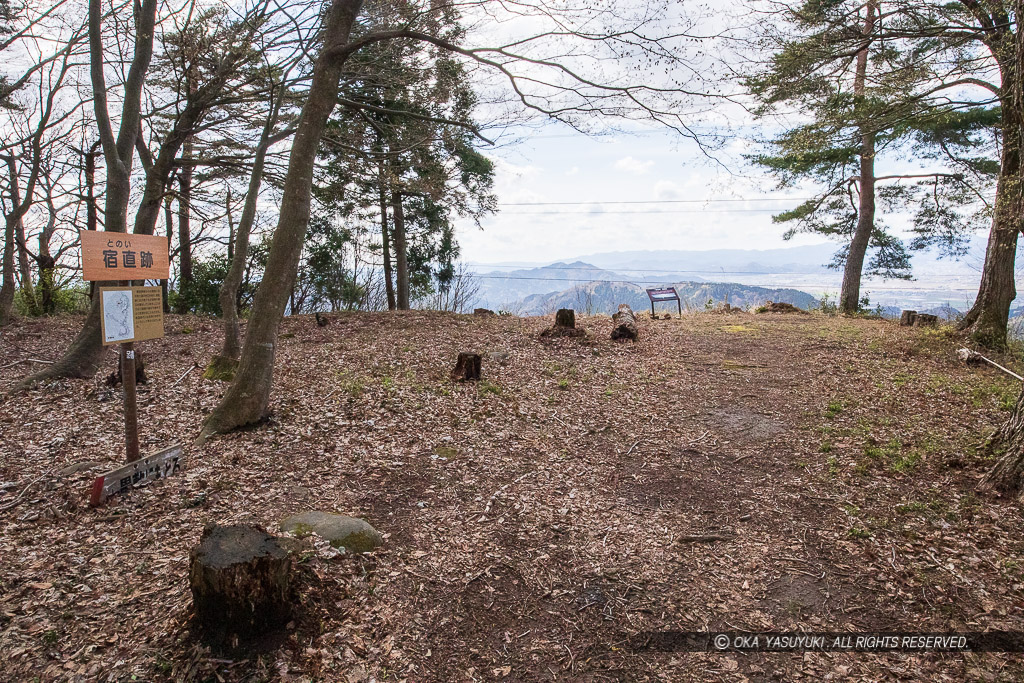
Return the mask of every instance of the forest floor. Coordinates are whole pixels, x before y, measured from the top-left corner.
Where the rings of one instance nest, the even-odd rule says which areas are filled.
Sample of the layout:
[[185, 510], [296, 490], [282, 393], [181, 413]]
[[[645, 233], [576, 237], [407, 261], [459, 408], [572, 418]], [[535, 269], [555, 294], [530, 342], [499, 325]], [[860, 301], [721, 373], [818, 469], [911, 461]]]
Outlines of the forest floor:
[[[93, 476], [122, 462], [121, 395], [96, 379], [49, 383], [0, 403], [0, 510], [0, 578], [0, 680], [542, 681], [547, 680], [840, 680], [1017, 681], [1024, 679], [1024, 654], [658, 652], [638, 646], [642, 632], [733, 630], [871, 631], [1024, 631], [1024, 521], [1019, 503], [976, 495], [974, 485], [991, 464], [976, 448], [1014, 405], [1020, 384], [988, 367], [964, 367], [954, 356], [959, 341], [947, 331], [901, 328], [892, 322], [804, 315], [696, 314], [668, 321], [641, 320], [639, 343], [612, 343], [609, 318], [583, 317], [588, 339], [539, 339], [551, 319], [412, 314], [338, 314], [325, 329], [304, 316], [285, 320], [278, 349], [271, 418], [262, 425], [187, 449], [183, 472], [90, 509], [86, 498]], [[256, 521], [274, 533], [283, 517], [308, 509], [363, 516], [385, 535], [384, 546], [370, 554], [333, 557], [315, 547], [298, 557], [297, 616], [284, 640], [243, 654], [212, 653], [192, 635], [187, 555], [208, 522]], [[222, 338], [216, 320], [170, 316], [166, 338], [140, 344], [151, 382], [139, 392], [143, 453], [194, 437], [225, 386], [185, 371], [215, 354]], [[19, 321], [0, 334], [0, 391], [9, 388], [39, 360], [52, 360], [74, 336], [80, 318]], [[455, 385], [447, 378], [459, 350], [484, 351], [483, 381]], [[725, 540], [689, 543], [684, 537], [710, 534]]]

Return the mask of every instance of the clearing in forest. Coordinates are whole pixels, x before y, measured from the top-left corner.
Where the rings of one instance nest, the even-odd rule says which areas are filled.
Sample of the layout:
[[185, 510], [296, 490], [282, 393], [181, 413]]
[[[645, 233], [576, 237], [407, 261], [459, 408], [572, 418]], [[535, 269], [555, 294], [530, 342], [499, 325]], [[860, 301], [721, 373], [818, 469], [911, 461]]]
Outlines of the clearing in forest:
[[[0, 409], [0, 573], [0, 679], [390, 680], [823, 680], [827, 672], [860, 680], [1021, 680], [1024, 672], [1020, 655], [734, 654], [637, 651], [625, 641], [639, 632], [679, 630], [1023, 630], [1024, 526], [1017, 503], [976, 496], [973, 486], [990, 465], [974, 449], [1013, 406], [1020, 384], [987, 368], [965, 368], [955, 359], [956, 341], [940, 330], [898, 327], [893, 322], [798, 315], [702, 314], [666, 321], [641, 320], [639, 343], [613, 343], [609, 318], [580, 318], [588, 338], [539, 338], [551, 319], [411, 314], [341, 314], [320, 328], [312, 318], [286, 318], [280, 339], [270, 419], [253, 429], [211, 439], [200, 451], [187, 451], [184, 472], [90, 510], [85, 495], [95, 472], [121, 463], [120, 395], [96, 380], [55, 382], [6, 400]], [[382, 548], [366, 555], [333, 557], [306, 539], [299, 561], [298, 615], [286, 640], [232, 656], [211, 653], [193, 641], [189, 628], [188, 554], [206, 523], [254, 520], [275, 533], [282, 518], [309, 509], [366, 517], [386, 537]], [[194, 372], [172, 386], [194, 364], [204, 365], [220, 346], [220, 325], [209, 319], [170, 317], [167, 338], [141, 344], [151, 382], [139, 392], [144, 454], [193, 435], [225, 387]], [[9, 387], [28, 370], [25, 359], [54, 359], [80, 325], [79, 319], [20, 320], [5, 331], [0, 350], [0, 388]], [[483, 381], [456, 385], [448, 377], [459, 351], [483, 353]]]

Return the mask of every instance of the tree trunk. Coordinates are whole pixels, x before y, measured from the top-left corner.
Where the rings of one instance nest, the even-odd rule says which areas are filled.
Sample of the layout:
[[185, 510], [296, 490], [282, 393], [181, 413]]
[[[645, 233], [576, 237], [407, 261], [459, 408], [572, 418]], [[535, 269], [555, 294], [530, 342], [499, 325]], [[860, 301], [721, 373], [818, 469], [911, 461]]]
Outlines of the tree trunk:
[[[169, 257], [172, 252], [172, 246], [174, 227], [173, 220], [172, 199], [169, 194], [164, 200], [164, 215], [165, 229], [168, 245], [168, 251]], [[169, 298], [169, 280], [164, 278], [161, 282], [162, 297], [164, 313], [170, 313]]]
[[297, 269], [309, 220], [313, 170], [321, 136], [336, 102], [339, 79], [344, 60], [331, 52], [347, 44], [354, 21], [362, 5], [362, 0], [333, 0], [325, 16], [324, 47], [317, 59], [307, 97], [295, 134], [284, 184], [277, 228], [274, 233], [266, 268], [256, 296], [235, 379], [216, 408], [209, 415], [197, 443], [202, 444], [209, 434], [225, 431], [256, 422], [263, 417], [268, 406], [273, 374], [276, 341], [280, 324], [297, 274]]
[[410, 304], [408, 257], [404, 212], [401, 193], [393, 190], [392, 197], [394, 236], [394, 243], [396, 255], [396, 265], [397, 275], [396, 279], [397, 289], [396, 304], [398, 310], [409, 310]]
[[8, 324], [13, 317], [14, 302], [16, 285], [15, 278], [15, 222], [12, 215], [8, 215], [5, 222], [4, 245], [2, 263], [3, 268], [2, 284], [0, 284], [0, 326]]
[[186, 297], [189, 288], [193, 281], [193, 268], [190, 227], [192, 180], [194, 170], [191, 164], [192, 143], [190, 138], [184, 145], [183, 154], [184, 165], [179, 176], [178, 216], [179, 257], [178, 312], [183, 313], [188, 309]]
[[987, 441], [984, 448], [990, 455], [1000, 456], [995, 465], [979, 484], [979, 489], [1019, 497], [1024, 489], [1024, 392], [1022, 392], [1009, 419], [999, 427]]
[[387, 181], [384, 160], [379, 163], [379, 201], [381, 217], [382, 250], [383, 268], [388, 309], [391, 312], [397, 308], [392, 268], [388, 222]]
[[40, 312], [39, 303], [36, 298], [32, 272], [29, 261], [29, 252], [27, 248], [23, 216], [16, 222], [16, 240], [18, 247], [20, 278], [20, 282], [23, 298], [30, 315], [37, 316]]
[[[840, 313], [850, 314], [855, 313], [860, 309], [860, 284], [866, 254], [874, 228], [875, 206], [875, 133], [862, 124], [860, 128], [861, 143], [860, 154], [860, 193], [857, 225], [849, 246], [844, 271], [839, 304]], [[867, 46], [857, 54], [854, 92], [857, 107], [864, 96], [866, 88], [866, 75], [868, 60], [868, 49]], [[878, 6], [877, 0], [873, 0], [867, 4], [867, 13], [863, 28], [863, 34], [868, 37], [873, 32]]]
[[242, 214], [235, 232], [233, 251], [228, 273], [220, 289], [219, 300], [224, 326], [224, 341], [220, 356], [236, 362], [241, 351], [240, 329], [238, 311], [238, 303], [239, 293], [247, 262], [251, 231], [255, 221], [266, 156], [269, 148], [272, 129], [276, 122], [277, 117], [275, 113], [264, 129], [256, 150]]
[[959, 328], [967, 332], [976, 343], [989, 348], [1001, 349], [1006, 347], [1009, 309], [1016, 296], [1015, 281], [1015, 258], [1019, 233], [1024, 227], [1024, 175], [1022, 151], [1024, 147], [1024, 84], [1020, 83], [1024, 64], [1024, 38], [1019, 29], [1015, 32], [1007, 32], [1001, 40], [989, 46], [999, 65], [1001, 74], [1000, 100], [1002, 117], [1002, 150], [994, 213], [978, 295], [974, 304], [960, 323]]
[[611, 333], [611, 339], [615, 341], [627, 340], [634, 341], [638, 340], [638, 329], [634, 313], [629, 306], [625, 304], [620, 304], [618, 312], [611, 316], [615, 325]]

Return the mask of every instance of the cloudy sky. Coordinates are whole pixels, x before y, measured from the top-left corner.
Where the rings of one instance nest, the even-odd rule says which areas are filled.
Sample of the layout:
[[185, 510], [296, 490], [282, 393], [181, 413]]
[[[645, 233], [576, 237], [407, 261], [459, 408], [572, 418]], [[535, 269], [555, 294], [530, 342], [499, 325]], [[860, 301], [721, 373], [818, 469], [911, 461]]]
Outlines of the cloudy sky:
[[788, 242], [782, 240], [783, 228], [770, 222], [772, 213], [795, 205], [807, 193], [777, 190], [772, 180], [742, 165], [743, 142], [738, 138], [715, 156], [726, 165], [709, 160], [694, 143], [667, 132], [657, 131], [589, 137], [551, 124], [519, 143], [488, 152], [497, 164], [496, 190], [501, 206], [500, 214], [484, 219], [482, 231], [463, 223], [460, 234], [464, 260], [471, 263], [545, 263], [596, 252], [642, 249], [690, 249], [739, 248], [762, 249], [823, 242], [821, 237], [799, 236]]

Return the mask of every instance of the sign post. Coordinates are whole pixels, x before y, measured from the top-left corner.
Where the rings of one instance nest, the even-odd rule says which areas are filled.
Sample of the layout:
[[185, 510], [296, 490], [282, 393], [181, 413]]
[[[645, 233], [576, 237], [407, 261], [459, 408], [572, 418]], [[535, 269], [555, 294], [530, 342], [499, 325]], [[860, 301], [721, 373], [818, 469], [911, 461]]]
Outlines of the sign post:
[[137, 407], [135, 341], [163, 337], [163, 313], [160, 287], [131, 286], [131, 280], [167, 279], [169, 275], [169, 260], [168, 243], [165, 237], [84, 230], [81, 234], [83, 279], [87, 281], [120, 282], [120, 286], [99, 288], [102, 344], [120, 344], [119, 364], [123, 387], [126, 457], [129, 463], [139, 459], [138, 412]]
[[676, 301], [679, 314], [681, 317], [681, 301], [677, 291], [674, 287], [669, 287], [660, 289], [647, 289], [646, 291], [651, 302], [651, 313], [653, 318], [655, 314], [655, 303], [658, 302]]

